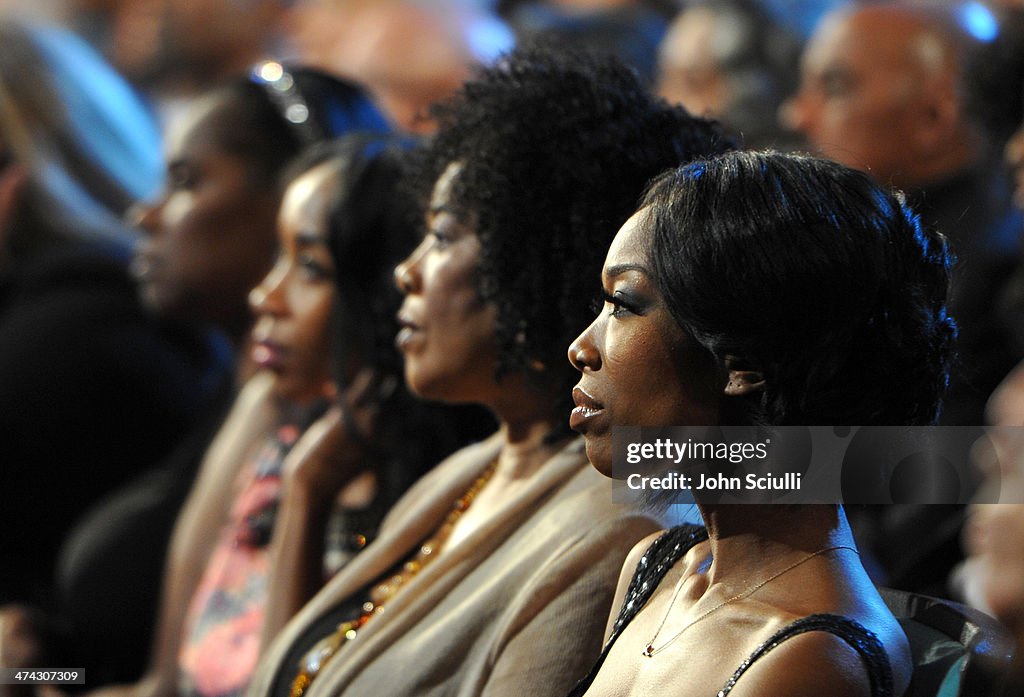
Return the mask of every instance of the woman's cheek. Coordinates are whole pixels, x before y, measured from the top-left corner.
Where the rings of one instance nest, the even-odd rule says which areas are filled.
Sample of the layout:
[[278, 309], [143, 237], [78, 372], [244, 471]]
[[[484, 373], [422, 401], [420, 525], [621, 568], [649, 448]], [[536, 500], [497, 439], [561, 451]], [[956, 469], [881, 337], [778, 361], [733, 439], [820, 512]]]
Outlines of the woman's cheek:
[[194, 198], [191, 194], [181, 193], [176, 193], [169, 197], [162, 211], [162, 215], [164, 226], [168, 228], [173, 228], [179, 225], [187, 219], [194, 206]]

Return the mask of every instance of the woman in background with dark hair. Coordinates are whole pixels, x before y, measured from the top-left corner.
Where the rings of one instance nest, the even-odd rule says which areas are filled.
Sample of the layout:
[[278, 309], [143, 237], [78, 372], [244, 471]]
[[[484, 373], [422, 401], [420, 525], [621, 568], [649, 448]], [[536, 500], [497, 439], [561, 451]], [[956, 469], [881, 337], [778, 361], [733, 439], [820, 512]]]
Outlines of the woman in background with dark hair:
[[[731, 153], [666, 174], [653, 184], [640, 209], [620, 230], [608, 253], [602, 277], [605, 301], [602, 312], [569, 349], [570, 362], [583, 374], [575, 390], [574, 427], [585, 435], [590, 461], [610, 476], [612, 425], [918, 425], [935, 423], [947, 379], [955, 327], [945, 312], [949, 262], [943, 238], [922, 230], [915, 216], [897, 199], [854, 170], [822, 160], [769, 153]], [[911, 671], [908, 642], [863, 569], [841, 506], [719, 505], [694, 491], [707, 529], [683, 525], [638, 544], [625, 567], [602, 661], [573, 695], [821, 695], [892, 697], [904, 693]]]
[[287, 306], [283, 283], [287, 267], [302, 263], [298, 273], [328, 275], [334, 280], [330, 355], [337, 392], [334, 406], [310, 428], [284, 466], [281, 502], [272, 540], [267, 619], [262, 631], [265, 643], [321, 588], [326, 574], [334, 573], [375, 536], [381, 519], [407, 487], [438, 461], [469, 440], [486, 436], [494, 425], [483, 410], [469, 407], [445, 407], [415, 399], [403, 385], [402, 362], [393, 340], [398, 328], [396, 314], [401, 298], [393, 283], [392, 268], [417, 243], [416, 207], [402, 178], [409, 155], [397, 143], [364, 136], [353, 136], [314, 147], [288, 169], [295, 187], [311, 190], [295, 234], [283, 243], [286, 251], [271, 274], [250, 295], [254, 308], [264, 314], [254, 333], [272, 355], [278, 347], [261, 328]]
[[[55, 575], [69, 527], [118, 487], [154, 471], [195, 425], [202, 410], [216, 399], [218, 383], [229, 370], [204, 333], [156, 322], [142, 308], [127, 268], [135, 235], [121, 220], [135, 199], [151, 196], [161, 184], [160, 139], [155, 120], [126, 83], [81, 40], [61, 29], [0, 20], [0, 262], [0, 431], [3, 435], [0, 477], [0, 645], [10, 648], [12, 623], [38, 647], [37, 617], [62, 610], [61, 582]], [[149, 558], [158, 569], [163, 549], [155, 549]], [[154, 547], [161, 547], [167, 538], [156, 533]], [[120, 612], [133, 598], [111, 605]], [[115, 636], [104, 649], [120, 649]], [[29, 618], [28, 604], [41, 611]], [[3, 662], [16, 652], [3, 649]]]
[[[236, 393], [232, 351], [214, 330], [224, 330], [240, 344], [251, 321], [245, 296], [273, 262], [280, 169], [309, 142], [349, 129], [385, 130], [387, 125], [358, 87], [313, 71], [288, 71], [278, 64], [262, 64], [255, 73], [200, 100], [185, 111], [168, 145], [167, 181], [159, 202], [140, 214], [149, 235], [134, 265], [149, 307], [194, 354], [189, 368], [208, 399], [186, 398], [190, 382], [181, 377], [164, 382], [151, 378], [168, 360], [154, 355], [155, 341], [132, 328], [131, 318], [146, 327], [137, 289], [125, 272], [132, 235], [118, 221], [133, 201], [152, 197], [160, 181], [159, 142], [153, 125], [151, 150], [145, 150], [145, 134], [123, 129], [137, 114], [110, 83], [96, 105], [78, 96], [66, 110], [40, 105], [46, 71], [33, 72], [20, 44], [9, 36], [3, 58], [4, 85], [12, 94], [24, 92], [24, 101], [4, 101], [4, 112], [18, 128], [16, 163], [9, 175], [28, 165], [38, 172], [21, 207], [44, 226], [37, 237], [23, 224], [8, 238], [19, 259], [55, 257], [50, 267], [63, 270], [62, 282], [76, 290], [71, 309], [58, 318], [53, 293], [23, 319], [12, 313], [12, 329], [25, 344], [3, 341], [3, 351], [18, 356], [18, 380], [41, 373], [33, 366], [57, 350], [60, 358], [47, 368], [45, 385], [61, 393], [51, 397], [37, 388], [29, 401], [16, 388], [4, 389], [0, 400], [18, 400], [0, 408], [15, 460], [21, 459], [16, 434], [31, 439], [24, 451], [71, 469], [67, 476], [53, 477], [50, 465], [29, 467], [19, 480], [36, 491], [47, 490], [58, 514], [46, 513], [31, 496], [16, 494], [1, 513], [34, 522], [30, 531], [65, 538], [57, 564], [57, 599], [50, 608], [56, 635], [37, 639], [47, 651], [31, 664], [77, 665], [89, 671], [91, 686], [137, 679], [146, 665], [168, 540], [200, 461]], [[47, 57], [64, 57], [54, 79], [75, 95], [92, 82], [72, 77], [91, 65], [76, 43], [44, 34]], [[83, 144], [64, 134], [46, 142], [46, 127], [63, 119], [86, 121], [69, 131], [82, 134]], [[26, 531], [4, 539], [13, 546], [27, 545], [27, 556], [39, 559], [41, 549]], [[126, 484], [95, 505], [92, 493], [117, 473]], [[105, 162], [83, 160], [91, 151], [110, 159], [108, 179], [88, 180], [85, 176]], [[161, 389], [174, 400], [154, 412], [148, 408], [148, 396]], [[40, 344], [37, 336], [55, 326], [72, 338]], [[89, 406], [80, 405], [71, 375], [88, 386]], [[54, 455], [59, 445], [73, 439], [74, 455]], [[37, 401], [47, 413], [23, 426]], [[65, 484], [73, 493], [67, 506], [56, 501]], [[99, 116], [112, 109], [121, 109], [105, 128]], [[70, 258], [68, 249], [89, 249], [90, 255]], [[119, 334], [102, 323], [113, 314]], [[102, 219], [110, 223], [105, 236], [95, 229]], [[163, 447], [159, 461], [142, 454]], [[184, 413], [193, 422], [189, 431], [180, 428]], [[116, 147], [102, 140], [116, 137], [127, 142]], [[99, 254], [121, 258], [95, 263]], [[20, 512], [20, 505], [31, 506], [32, 516]], [[42, 290], [38, 277], [27, 287]], [[46, 436], [32, 435], [45, 425]]]
[[55, 558], [69, 522], [108, 492], [159, 461], [192, 424], [194, 409], [204, 401], [203, 371], [218, 368], [199, 348], [192, 353], [194, 337], [179, 337], [152, 322], [139, 308], [126, 267], [133, 236], [120, 219], [136, 197], [150, 195], [160, 184], [159, 135], [152, 117], [120, 77], [81, 41], [61, 30], [0, 21], [0, 232], [0, 433], [4, 433], [0, 526], [3, 530], [0, 601], [50, 601]]
[[167, 183], [160, 199], [140, 210], [137, 223], [148, 236], [138, 249], [133, 267], [145, 302], [159, 315], [212, 325], [224, 331], [236, 345], [244, 341], [252, 322], [246, 297], [271, 266], [276, 248], [275, 223], [281, 192], [279, 187], [281, 172], [303, 149], [323, 140], [353, 132], [387, 133], [389, 127], [360, 87], [308, 68], [289, 69], [273, 61], [256, 66], [248, 77], [213, 90], [195, 100], [170, 126], [166, 145]]
[[[442, 456], [460, 444], [447, 422], [431, 417], [431, 410], [402, 397], [394, 347], [380, 348], [378, 323], [393, 327], [397, 298], [393, 292], [372, 297], [415, 235], [415, 225], [402, 212], [399, 157], [375, 140], [354, 139], [326, 147], [288, 171], [279, 220], [280, 253], [272, 269], [250, 295], [257, 320], [253, 329], [252, 360], [259, 370], [246, 384], [208, 453], [176, 530], [165, 587], [160, 635], [149, 675], [138, 684], [108, 690], [127, 695], [239, 695], [244, 691], [259, 654], [261, 632], [269, 633], [324, 582], [326, 553], [347, 554], [372, 537], [394, 487], [405, 486], [422, 468], [422, 456]], [[357, 401], [364, 410], [407, 424], [410, 431], [399, 444], [362, 449], [349, 443], [330, 478], [312, 471], [310, 452], [320, 452], [328, 419], [307, 430], [332, 401]], [[325, 550], [324, 540], [331, 515], [339, 517], [350, 530], [340, 549]], [[338, 340], [339, 366], [332, 370], [332, 339]], [[366, 471], [374, 481], [356, 479]], [[401, 468], [401, 479], [389, 467]]]
[[[86, 514], [65, 541], [59, 565], [60, 615], [69, 630], [69, 651], [60, 663], [88, 668], [91, 686], [135, 680], [142, 674], [153, 637], [168, 544], [177, 521], [187, 526], [188, 514], [178, 517], [201, 463], [236, 397], [239, 384], [253, 371], [244, 347], [252, 321], [246, 295], [271, 267], [276, 249], [275, 225], [281, 196], [281, 170], [310, 144], [351, 131], [385, 131], [388, 126], [359, 87], [318, 71], [268, 62], [189, 103], [171, 123], [165, 144], [166, 178], [157, 198], [135, 208], [135, 222], [146, 235], [137, 246], [132, 267], [143, 302], [160, 320], [214, 337], [208, 350], [216, 356], [220, 372], [205, 375], [215, 396], [201, 413], [198, 423], [155, 470], [129, 484]], [[186, 535], [185, 549], [214, 544], [212, 535], [194, 531]], [[161, 420], [155, 416], [137, 433], [146, 436]], [[180, 625], [180, 613], [167, 621]], [[235, 360], [247, 367], [238, 371]], [[177, 598], [182, 607], [188, 596]]]
[[625, 551], [657, 524], [611, 503], [609, 488], [588, 468], [579, 440], [568, 434], [563, 417], [571, 371], [558, 359], [563, 347], [586, 321], [603, 245], [629, 213], [648, 179], [669, 165], [728, 147], [714, 126], [652, 98], [631, 71], [609, 59], [519, 50], [467, 82], [453, 100], [437, 110], [440, 128], [424, 155], [420, 178], [430, 192], [426, 236], [394, 273], [404, 295], [397, 342], [404, 356], [408, 389], [426, 399], [487, 406], [500, 422], [499, 430], [484, 442], [462, 449], [423, 477], [390, 511], [377, 540], [358, 555], [279, 633], [254, 679], [250, 695], [492, 696], [562, 695], [586, 669], [599, 649], [602, 623]]

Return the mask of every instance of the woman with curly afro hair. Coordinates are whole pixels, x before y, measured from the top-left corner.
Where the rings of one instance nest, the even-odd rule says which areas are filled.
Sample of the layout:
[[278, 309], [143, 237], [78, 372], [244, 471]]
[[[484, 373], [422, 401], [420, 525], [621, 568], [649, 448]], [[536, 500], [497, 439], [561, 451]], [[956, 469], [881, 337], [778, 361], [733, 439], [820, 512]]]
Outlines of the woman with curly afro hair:
[[731, 147], [716, 126], [652, 97], [631, 71], [608, 58], [535, 49], [513, 52], [466, 84], [452, 100], [435, 109], [440, 130], [423, 155], [419, 172], [427, 196], [424, 240], [394, 272], [404, 296], [397, 343], [405, 358], [405, 378], [412, 392], [429, 400], [487, 405], [501, 424], [493, 436], [452, 456], [433, 470], [393, 507], [378, 537], [326, 586], [276, 638], [251, 695], [372, 695], [382, 697], [405, 695], [562, 696], [589, 668], [600, 650], [604, 623], [621, 565], [631, 545], [655, 529], [655, 521], [612, 504], [610, 486], [588, 465], [581, 441], [567, 429], [573, 369], [564, 362], [565, 347], [590, 320], [602, 257], [616, 230], [630, 215], [650, 178], [670, 167]]

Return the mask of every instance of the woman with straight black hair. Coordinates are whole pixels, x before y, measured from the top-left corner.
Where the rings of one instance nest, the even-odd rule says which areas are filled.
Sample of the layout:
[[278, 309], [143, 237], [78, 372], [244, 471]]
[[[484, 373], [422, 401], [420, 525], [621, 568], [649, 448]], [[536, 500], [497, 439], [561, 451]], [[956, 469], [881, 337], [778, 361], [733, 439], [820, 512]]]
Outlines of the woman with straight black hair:
[[[733, 426], [933, 424], [946, 385], [955, 327], [945, 310], [949, 262], [944, 239], [923, 229], [901, 200], [850, 168], [805, 156], [747, 152], [727, 154], [670, 172], [653, 183], [639, 210], [620, 230], [608, 253], [602, 277], [605, 299], [603, 311], [569, 348], [569, 359], [582, 375], [574, 391], [573, 427], [584, 434], [591, 464], [611, 475], [611, 426], [634, 425]], [[842, 507], [834, 505], [720, 505], [702, 491], [693, 492], [707, 527], [682, 526], [649, 538], [635, 548], [625, 566], [602, 660], [573, 695], [828, 695], [886, 697], [903, 694], [911, 675], [908, 641], [865, 573]]]

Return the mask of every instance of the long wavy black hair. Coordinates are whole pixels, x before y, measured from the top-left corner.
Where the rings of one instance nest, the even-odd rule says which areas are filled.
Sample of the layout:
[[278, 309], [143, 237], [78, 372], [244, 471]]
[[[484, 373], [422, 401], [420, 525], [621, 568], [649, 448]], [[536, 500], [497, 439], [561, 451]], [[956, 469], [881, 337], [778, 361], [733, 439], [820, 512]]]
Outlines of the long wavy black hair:
[[355, 440], [365, 439], [366, 463], [376, 471], [385, 510], [420, 476], [458, 448], [489, 434], [495, 426], [491, 416], [478, 407], [455, 407], [422, 401], [409, 393], [405, 385], [402, 360], [393, 342], [399, 329], [396, 317], [402, 298], [393, 281], [393, 268], [417, 245], [419, 212], [413, 192], [405, 180], [412, 142], [363, 132], [314, 145], [286, 168], [282, 185], [321, 165], [327, 167], [332, 178], [332, 190], [326, 204], [328, 239], [335, 270], [331, 352], [334, 379], [343, 394], [355, 366], [374, 369], [378, 378], [367, 398], [378, 401], [377, 426], [371, 434], [355, 433]]

